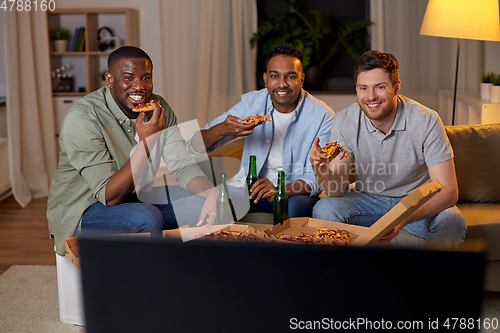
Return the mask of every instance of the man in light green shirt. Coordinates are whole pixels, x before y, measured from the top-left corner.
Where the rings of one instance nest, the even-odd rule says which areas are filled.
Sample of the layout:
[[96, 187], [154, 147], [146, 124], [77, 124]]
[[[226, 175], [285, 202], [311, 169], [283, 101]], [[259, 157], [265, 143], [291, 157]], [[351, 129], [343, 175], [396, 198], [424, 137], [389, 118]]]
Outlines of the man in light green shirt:
[[[61, 150], [58, 167], [53, 175], [49, 193], [47, 212], [50, 233], [55, 239], [57, 253], [61, 255], [65, 253], [64, 243], [67, 238], [74, 236], [79, 229], [96, 229], [119, 233], [132, 232], [156, 232], [181, 225], [206, 222], [211, 225], [215, 222], [216, 210], [215, 206], [218, 191], [206, 177], [187, 151], [186, 144], [179, 131], [175, 114], [163, 98], [153, 93], [152, 72], [153, 66], [150, 57], [138, 47], [124, 46], [112, 52], [108, 59], [107, 86], [90, 93], [73, 105], [68, 111], [62, 125], [59, 140]], [[164, 186], [160, 190], [152, 188], [153, 180], [162, 158], [172, 175], [180, 186]], [[136, 105], [157, 99], [162, 106], [154, 105], [154, 111], [138, 113], [131, 111]]]

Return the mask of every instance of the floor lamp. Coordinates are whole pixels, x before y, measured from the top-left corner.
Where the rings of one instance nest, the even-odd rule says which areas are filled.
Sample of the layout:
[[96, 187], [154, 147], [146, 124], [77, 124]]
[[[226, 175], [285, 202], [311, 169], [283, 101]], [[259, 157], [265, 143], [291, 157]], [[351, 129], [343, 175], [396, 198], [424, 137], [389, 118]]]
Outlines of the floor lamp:
[[429, 0], [427, 6], [420, 33], [422, 35], [454, 38], [458, 38], [457, 49], [454, 94], [452, 120], [452, 126], [455, 122], [455, 115], [460, 49], [460, 39], [468, 39], [490, 41], [500, 41], [499, 6], [499, 0]]

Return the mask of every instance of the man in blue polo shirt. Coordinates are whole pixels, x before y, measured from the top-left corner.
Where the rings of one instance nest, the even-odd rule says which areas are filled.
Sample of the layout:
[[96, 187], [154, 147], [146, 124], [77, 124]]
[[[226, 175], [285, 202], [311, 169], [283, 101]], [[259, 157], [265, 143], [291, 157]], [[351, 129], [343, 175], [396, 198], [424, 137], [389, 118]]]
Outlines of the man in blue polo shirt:
[[[382, 238], [382, 242], [389, 242], [404, 229], [405, 239], [415, 237], [413, 243], [422, 243], [422, 239], [431, 240], [462, 241], [467, 230], [465, 219], [455, 204], [458, 198], [458, 189], [453, 158], [453, 152], [439, 115], [434, 111], [408, 98], [398, 95], [401, 88], [397, 60], [392, 54], [369, 50], [355, 63], [354, 72], [358, 102], [337, 114], [329, 142], [337, 142], [344, 146], [351, 155], [349, 159], [337, 155], [330, 160], [322, 159], [311, 152], [310, 157], [318, 181], [328, 196], [318, 202], [314, 208], [313, 217], [317, 218], [369, 227], [392, 208], [404, 197], [417, 188], [436, 179], [444, 186], [439, 193], [407, 218], [398, 226]], [[355, 169], [356, 177], [355, 188], [349, 189], [349, 173]], [[316, 139], [312, 147], [313, 152], [328, 142]], [[351, 169], [353, 161], [355, 168]], [[409, 237], [408, 232], [414, 235]]]
[[[329, 137], [334, 114], [331, 108], [302, 89], [305, 75], [303, 71], [302, 56], [298, 49], [289, 44], [282, 44], [272, 49], [268, 58], [267, 69], [263, 76], [267, 89], [250, 92], [241, 96], [241, 101], [228, 111], [207, 124], [201, 131], [201, 135], [193, 135], [189, 142], [192, 152], [196, 153], [209, 152], [238, 137], [246, 137], [239, 174], [235, 175], [232, 186], [244, 186], [248, 172], [249, 156], [256, 155], [259, 179], [250, 190], [250, 198], [259, 204], [259, 212], [272, 212], [272, 202], [276, 189], [277, 175], [282, 169], [285, 173], [286, 190], [289, 197], [289, 217], [311, 216], [313, 207], [321, 190], [315, 178], [309, 158], [309, 151], [316, 136], [326, 141]], [[252, 115], [271, 115], [272, 121], [244, 125], [241, 121]]]

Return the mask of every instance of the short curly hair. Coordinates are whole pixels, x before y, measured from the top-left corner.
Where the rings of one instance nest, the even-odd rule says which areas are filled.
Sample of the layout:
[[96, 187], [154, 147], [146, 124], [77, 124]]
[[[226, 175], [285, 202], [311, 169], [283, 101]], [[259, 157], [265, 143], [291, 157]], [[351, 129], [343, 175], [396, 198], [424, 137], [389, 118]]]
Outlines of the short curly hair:
[[271, 59], [276, 56], [281, 55], [295, 57], [299, 60], [303, 67], [303, 57], [301, 51], [296, 47], [289, 43], [283, 43], [272, 48], [268, 56], [267, 61], [267, 65]]
[[390, 53], [384, 53], [377, 51], [367, 51], [361, 55], [361, 56], [356, 62], [353, 69], [355, 83], [357, 83], [357, 77], [361, 72], [379, 68], [385, 69], [390, 75], [393, 87], [399, 80], [399, 63], [396, 57]]
[[140, 48], [132, 46], [125, 46], [118, 48], [111, 53], [108, 57], [108, 70], [110, 70], [113, 65], [119, 62], [122, 58], [131, 59], [147, 59], [152, 65], [152, 61], [148, 54]]

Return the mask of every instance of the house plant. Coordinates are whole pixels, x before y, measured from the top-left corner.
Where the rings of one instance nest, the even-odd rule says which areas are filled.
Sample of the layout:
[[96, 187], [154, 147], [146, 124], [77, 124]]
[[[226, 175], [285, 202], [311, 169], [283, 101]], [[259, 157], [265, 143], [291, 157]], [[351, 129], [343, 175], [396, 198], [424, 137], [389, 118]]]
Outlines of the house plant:
[[500, 74], [495, 74], [492, 80], [492, 86], [490, 86], [490, 102], [495, 103], [500, 103]]
[[365, 40], [368, 35], [367, 27], [371, 25], [371, 21], [360, 21], [348, 23], [334, 29], [320, 10], [306, 10], [306, 0], [276, 0], [287, 6], [288, 10], [279, 10], [271, 13], [268, 17], [261, 20], [257, 31], [250, 40], [252, 48], [258, 45], [259, 68], [264, 68], [267, 55], [274, 46], [285, 42], [289, 42], [298, 48], [303, 53], [303, 63], [306, 74], [306, 81], [312, 76], [318, 76], [319, 83], [312, 84], [322, 86], [322, 79], [321, 75], [325, 66], [334, 61], [341, 51], [345, 50], [352, 58], [357, 60], [363, 52], [368, 50], [365, 44]]
[[61, 27], [58, 27], [52, 30], [51, 31], [51, 37], [54, 42], [54, 48], [56, 52], [63, 52], [67, 51], [68, 47], [68, 44], [71, 37], [69, 30], [65, 28]]
[[481, 92], [481, 99], [488, 100], [490, 99], [490, 93], [489, 95], [490, 90], [490, 86], [492, 86], [492, 83], [495, 78], [495, 74], [491, 72], [482, 75], [481, 78], [480, 90]]

